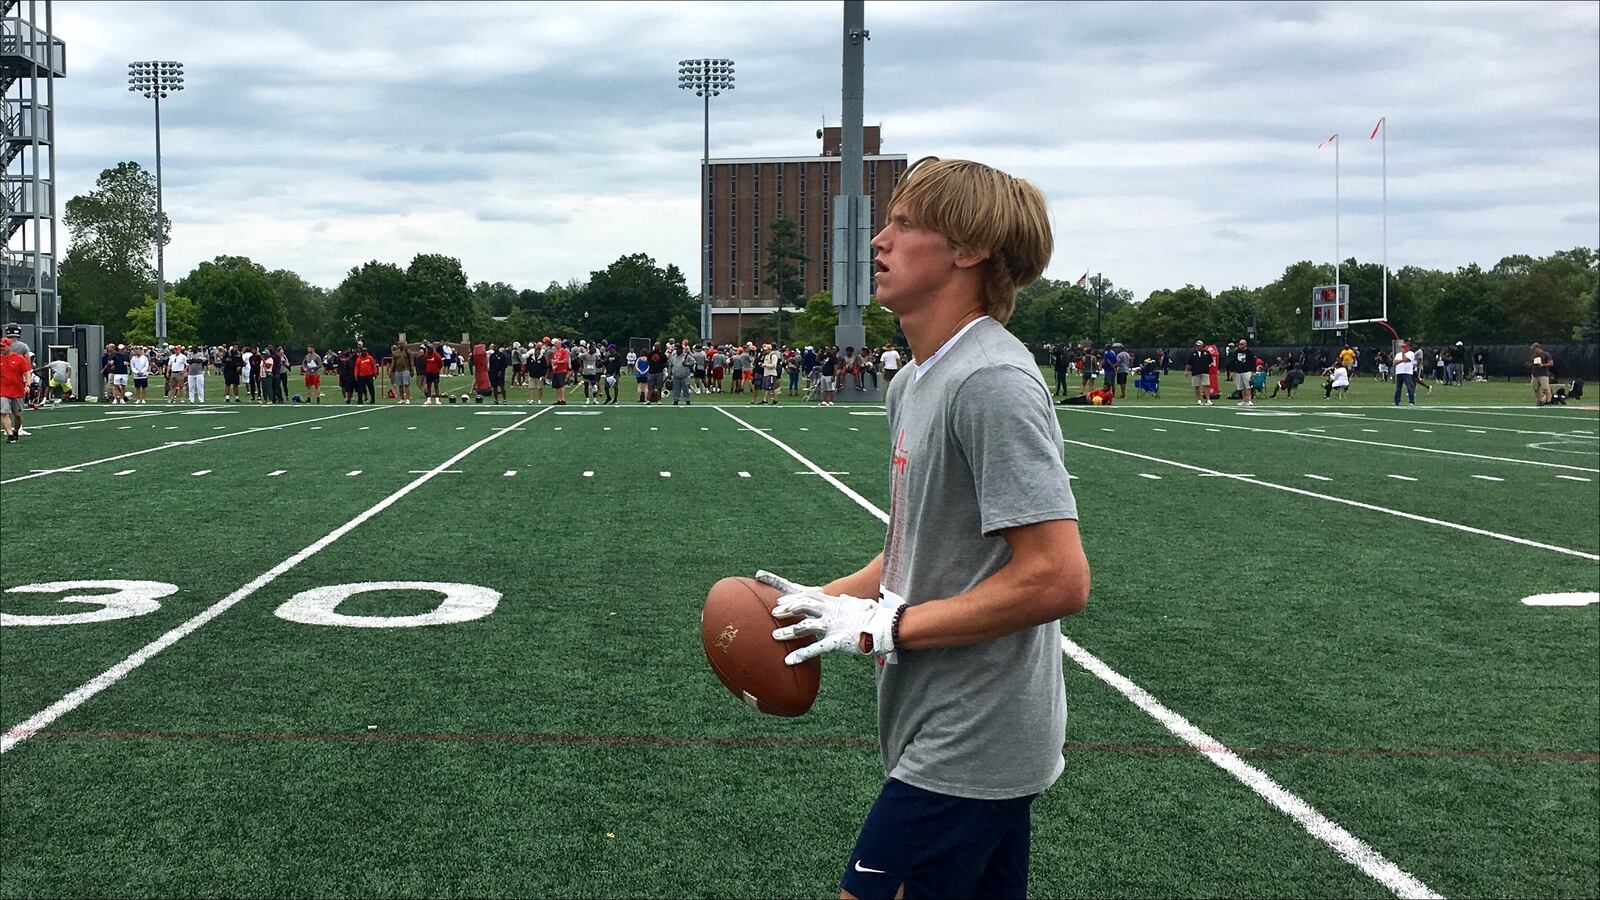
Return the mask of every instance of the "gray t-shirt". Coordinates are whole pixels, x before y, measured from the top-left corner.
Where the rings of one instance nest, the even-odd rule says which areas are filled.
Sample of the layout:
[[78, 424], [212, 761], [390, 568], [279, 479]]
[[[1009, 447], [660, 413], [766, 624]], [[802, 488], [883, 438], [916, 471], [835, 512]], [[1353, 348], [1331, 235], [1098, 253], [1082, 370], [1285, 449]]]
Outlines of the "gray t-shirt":
[[751, 366], [751, 359], [749, 355], [741, 351], [733, 357], [732, 369], [737, 372], [749, 370]]
[[205, 358], [198, 353], [187, 357], [187, 374], [191, 376], [199, 376], [204, 374], [205, 370]]
[[52, 379], [59, 382], [64, 383], [69, 381], [71, 369], [69, 364], [64, 360], [54, 360], [49, 365], [50, 374]]
[[691, 372], [691, 355], [680, 352], [671, 353], [668, 360], [671, 375], [676, 379], [688, 377]]
[[[981, 318], [920, 377], [913, 363], [891, 383], [886, 400], [891, 437], [889, 526], [884, 550], [883, 591], [913, 605], [966, 592], [1003, 567], [1012, 557], [1000, 530], [1044, 521], [1077, 518], [1077, 509], [1063, 461], [1062, 435], [1048, 390], [1029, 351], [997, 321]], [[878, 670], [880, 747], [887, 776], [929, 791], [968, 798], [1007, 799], [1039, 793], [1063, 772], [1066, 713], [1060, 623], [1053, 621], [991, 641], [961, 647], [900, 651]]]
[[600, 358], [598, 353], [591, 350], [580, 355], [582, 375], [596, 375], [599, 371], [599, 362]]
[[1131, 372], [1132, 362], [1131, 354], [1128, 351], [1124, 350], [1117, 353], [1117, 370], [1119, 374], [1126, 374]]
[[[307, 375], [316, 375], [320, 373], [322, 362], [320, 355], [314, 352], [309, 352], [303, 357], [302, 365]], [[397, 366], [397, 371], [409, 371], [409, 366], [402, 370]]]

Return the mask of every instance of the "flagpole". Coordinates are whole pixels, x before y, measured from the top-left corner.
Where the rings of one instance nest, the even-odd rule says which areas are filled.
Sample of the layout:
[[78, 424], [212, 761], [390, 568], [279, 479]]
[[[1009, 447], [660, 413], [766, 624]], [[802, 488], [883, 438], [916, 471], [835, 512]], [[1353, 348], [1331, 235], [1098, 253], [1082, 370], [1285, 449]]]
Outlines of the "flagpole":
[[1340, 158], [1340, 149], [1336, 134], [1334, 140], [1336, 162], [1335, 169], [1336, 199], [1336, 240], [1335, 263], [1335, 294], [1336, 300], [1339, 295], [1340, 277], [1340, 184], [1339, 180]]
[[1387, 321], [1387, 285], [1388, 279], [1387, 256], [1387, 184], [1386, 153], [1387, 131], [1386, 116], [1380, 119], [1380, 125], [1383, 131], [1382, 142], [1382, 211], [1383, 271], [1382, 312], [1383, 318]]

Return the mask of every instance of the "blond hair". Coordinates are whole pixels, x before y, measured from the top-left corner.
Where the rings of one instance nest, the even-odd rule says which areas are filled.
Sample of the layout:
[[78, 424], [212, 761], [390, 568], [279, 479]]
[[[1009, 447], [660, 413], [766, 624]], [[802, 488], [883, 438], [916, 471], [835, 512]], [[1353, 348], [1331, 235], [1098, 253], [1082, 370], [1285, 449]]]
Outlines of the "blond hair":
[[943, 160], [930, 156], [918, 160], [903, 173], [891, 199], [890, 212], [902, 205], [917, 223], [944, 236], [960, 255], [982, 255], [983, 301], [987, 314], [1004, 325], [1014, 312], [1016, 292], [1037, 279], [1048, 264], [1054, 245], [1043, 194], [1032, 184], [985, 165], [967, 160]]

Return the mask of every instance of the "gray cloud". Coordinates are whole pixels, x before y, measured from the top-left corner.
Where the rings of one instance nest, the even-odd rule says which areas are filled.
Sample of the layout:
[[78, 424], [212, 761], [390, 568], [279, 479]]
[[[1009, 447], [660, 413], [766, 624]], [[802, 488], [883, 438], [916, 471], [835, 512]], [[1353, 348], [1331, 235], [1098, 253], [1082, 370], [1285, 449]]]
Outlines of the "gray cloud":
[[[73, 67], [57, 89], [61, 198], [88, 191], [99, 171], [124, 159], [152, 162], [151, 109], [124, 90], [125, 63], [134, 56], [184, 59], [189, 89], [163, 106], [167, 208], [176, 221], [169, 273], [224, 252], [243, 253], [329, 286], [360, 262], [438, 251], [462, 258], [470, 277], [534, 287], [601, 268], [621, 253], [643, 251], [696, 277], [700, 101], [675, 87], [678, 58], [711, 54], [737, 59], [738, 87], [710, 104], [713, 156], [815, 154], [814, 128], [839, 116], [840, 17], [837, 3], [744, 4], [195, 3], [59, 4], [56, 19]], [[976, 157], [1034, 180], [1051, 200], [1059, 250], [1048, 275], [1071, 279], [1092, 267], [1142, 295], [1175, 284], [1262, 284], [1296, 259], [1332, 259], [1332, 153], [1316, 143], [1341, 133], [1344, 256], [1379, 256], [1379, 144], [1366, 139], [1378, 116], [1389, 116], [1390, 263], [1448, 267], [1594, 242], [1600, 224], [1600, 12], [1593, 4], [869, 3], [866, 121], [883, 124], [886, 152]]]

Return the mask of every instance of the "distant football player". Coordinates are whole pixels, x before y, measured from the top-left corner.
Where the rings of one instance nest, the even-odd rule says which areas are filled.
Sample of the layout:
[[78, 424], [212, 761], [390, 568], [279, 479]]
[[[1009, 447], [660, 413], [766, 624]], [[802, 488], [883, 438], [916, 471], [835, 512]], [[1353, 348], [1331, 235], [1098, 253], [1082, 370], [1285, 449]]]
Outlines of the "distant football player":
[[1037, 279], [1051, 257], [1052, 239], [1044, 198], [1032, 184], [978, 163], [929, 157], [907, 169], [892, 197], [887, 225], [873, 238], [878, 302], [897, 315], [913, 357], [886, 393], [891, 451], [889, 522], [883, 552], [859, 570], [818, 588], [806, 588], [764, 571], [757, 577], [787, 593], [772, 614], [805, 618], [773, 632], [778, 640], [814, 635], [816, 641], [788, 655], [791, 666], [827, 651], [876, 657], [879, 738], [886, 779], [845, 865], [841, 897], [1026, 897], [1032, 801], [1062, 775], [1066, 716], [1060, 620], [1085, 608], [1090, 581], [1052, 398], [1030, 351], [1006, 329], [1018, 289]]

